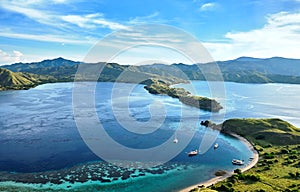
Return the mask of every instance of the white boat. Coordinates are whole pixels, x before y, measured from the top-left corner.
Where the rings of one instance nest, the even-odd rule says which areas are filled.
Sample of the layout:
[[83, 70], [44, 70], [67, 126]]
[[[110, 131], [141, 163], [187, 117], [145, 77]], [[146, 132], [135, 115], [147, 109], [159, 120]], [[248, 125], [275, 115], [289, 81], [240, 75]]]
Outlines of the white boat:
[[175, 133], [173, 143], [176, 143], [174, 144], [178, 143], [178, 141], [177, 136], [175, 131]]
[[195, 151], [190, 151], [188, 154], [188, 156], [191, 156], [189, 157], [194, 156], [198, 154], [198, 150], [193, 150]]
[[217, 149], [219, 146], [217, 142], [214, 146], [214, 149]]
[[174, 144], [178, 143], [178, 139], [176, 137], [173, 141], [173, 143], [176, 143]]
[[234, 159], [232, 161], [233, 166], [234, 165], [243, 165], [244, 164], [244, 160]]

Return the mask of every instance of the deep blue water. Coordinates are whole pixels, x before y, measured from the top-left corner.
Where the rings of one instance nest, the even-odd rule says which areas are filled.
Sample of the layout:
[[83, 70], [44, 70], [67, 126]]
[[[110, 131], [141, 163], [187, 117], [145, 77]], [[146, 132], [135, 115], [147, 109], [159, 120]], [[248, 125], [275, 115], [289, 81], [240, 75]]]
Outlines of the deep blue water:
[[[129, 191], [143, 188], [145, 192], [157, 189], [164, 191], [176, 190], [212, 177], [214, 172], [219, 169], [230, 170], [237, 168], [230, 164], [233, 158], [249, 159], [252, 155], [245, 145], [234, 138], [220, 134], [216, 131], [209, 130], [199, 125], [199, 121], [209, 119], [212, 114], [182, 104], [176, 99], [166, 96], [152, 95], [143, 89], [143, 85], [136, 85], [129, 95], [124, 94], [131, 84], [119, 84], [112, 97], [112, 89], [115, 83], [98, 83], [95, 93], [96, 110], [99, 120], [110, 137], [123, 146], [140, 150], [162, 145], [166, 140], [174, 138], [174, 131], [179, 130], [177, 136], [180, 145], [174, 144], [170, 145], [175, 151], [190, 134], [195, 134], [187, 146], [171, 159], [170, 164], [188, 165], [188, 169], [182, 170], [172, 169], [161, 174], [149, 175], [103, 184], [102, 190], [112, 191], [112, 190], [126, 187]], [[97, 162], [102, 160], [90, 150], [81, 137], [75, 123], [72, 106], [72, 83], [57, 83], [53, 84], [45, 84], [29, 90], [0, 92], [0, 171], [19, 172], [38, 172], [68, 168], [77, 165], [82, 165], [86, 162]], [[280, 117], [296, 125], [300, 125], [299, 114], [295, 113], [298, 109], [300, 104], [295, 102], [300, 89], [300, 85], [276, 84], [242, 84], [225, 82], [226, 98], [215, 98], [227, 107], [218, 114], [224, 114], [226, 119], [240, 117]], [[149, 121], [153, 115], [159, 120], [163, 118], [162, 124], [154, 131], [148, 134], [139, 134], [124, 129], [124, 124], [128, 126], [132, 120], [121, 117], [128, 110], [133, 119], [141, 123]], [[195, 149], [204, 149], [201, 142], [204, 135], [218, 138], [216, 140], [220, 147], [215, 151], [210, 145], [208, 151], [204, 150], [203, 154], [190, 158], [186, 153]], [[209, 88], [205, 82], [194, 81], [193, 84], [197, 93], [206, 96], [210, 96]], [[143, 129], [147, 132], [147, 126], [129, 127]], [[149, 105], [154, 103], [156, 107], [149, 111]], [[166, 112], [165, 117], [160, 115], [162, 110]], [[182, 87], [189, 88], [185, 85], [175, 85]], [[129, 109], [124, 103], [128, 102]], [[111, 146], [99, 146], [109, 148]], [[157, 188], [153, 187], [154, 183]]]

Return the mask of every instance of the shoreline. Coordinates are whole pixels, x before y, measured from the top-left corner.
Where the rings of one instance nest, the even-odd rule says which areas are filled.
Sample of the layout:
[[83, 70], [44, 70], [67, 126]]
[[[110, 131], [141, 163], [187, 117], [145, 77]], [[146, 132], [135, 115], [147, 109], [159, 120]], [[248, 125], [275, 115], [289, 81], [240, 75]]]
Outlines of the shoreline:
[[[259, 155], [257, 151], [255, 150], [253, 146], [248, 140], [241, 136], [231, 132], [232, 133], [226, 133], [229, 135], [234, 137], [238, 139], [242, 142], [250, 149], [253, 154], [252, 158], [253, 158], [251, 162], [248, 163], [245, 167], [241, 168], [240, 168], [242, 172], [244, 172], [250, 169], [256, 165], [259, 159]], [[199, 188], [201, 186], [207, 187], [217, 183], [226, 179], [234, 174], [234, 172], [227, 172], [225, 175], [221, 176], [217, 176], [209, 180], [187, 187], [183, 189], [179, 190], [179, 192], [188, 192], [195, 188]]]

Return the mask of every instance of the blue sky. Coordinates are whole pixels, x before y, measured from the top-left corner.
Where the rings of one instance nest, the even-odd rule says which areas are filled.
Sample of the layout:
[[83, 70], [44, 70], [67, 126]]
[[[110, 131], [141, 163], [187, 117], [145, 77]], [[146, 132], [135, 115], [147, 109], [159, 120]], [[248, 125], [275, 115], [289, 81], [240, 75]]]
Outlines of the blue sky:
[[[0, 64], [6, 64], [18, 62], [29, 62], [61, 57], [79, 61], [83, 60], [92, 47], [104, 37], [117, 30], [125, 30], [131, 26], [142, 24], [165, 24], [184, 30], [195, 37], [207, 48], [214, 60], [225, 60], [232, 59], [242, 56], [247, 56], [263, 58], [275, 56], [294, 58], [300, 58], [300, 0], [198, 0], [132, 0], [128, 1], [114, 0], [91, 0], [87, 1], [77, 0], [0, 0]], [[128, 64], [136, 61], [129, 57], [143, 57], [142, 51], [135, 55], [133, 50], [130, 55], [115, 61]], [[181, 57], [174, 56], [169, 62], [182, 62]], [[160, 51], [150, 50], [154, 54]]]

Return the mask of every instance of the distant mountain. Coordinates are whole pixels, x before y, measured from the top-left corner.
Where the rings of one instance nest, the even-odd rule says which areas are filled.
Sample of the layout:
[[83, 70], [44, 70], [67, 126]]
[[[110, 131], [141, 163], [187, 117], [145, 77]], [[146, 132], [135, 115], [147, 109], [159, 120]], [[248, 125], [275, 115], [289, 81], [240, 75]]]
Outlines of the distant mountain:
[[[224, 80], [228, 81], [244, 83], [296, 83], [300, 84], [300, 59], [290, 59], [278, 57], [263, 59], [248, 57], [241, 57], [234, 60], [221, 61], [216, 62], [220, 69]], [[140, 66], [120, 65], [116, 63], [110, 63], [106, 65], [103, 63], [99, 63], [95, 64], [85, 64], [91, 71], [95, 65], [100, 65], [103, 70], [99, 78], [99, 81], [115, 81], [139, 83], [144, 79], [152, 79], [150, 78], [162, 79], [171, 83], [185, 82], [185, 80], [206, 80], [204, 75], [209, 75], [213, 79], [218, 80], [218, 74], [214, 69], [215, 65], [211, 63], [195, 65], [187, 65], [182, 63], [169, 65], [161, 64], [152, 64]], [[55, 81], [73, 81], [79, 64], [81, 63], [61, 58], [51, 60], [45, 60], [40, 62], [30, 63], [20, 63], [3, 66], [2, 67], [15, 72], [26, 72], [54, 77]], [[81, 80], [88, 80], [91, 78], [84, 76], [86, 77], [81, 77]], [[121, 79], [119, 75], [127, 73]]]
[[[262, 59], [247, 57], [242, 57], [237, 59], [228, 61], [222, 61], [216, 62], [222, 74], [224, 81], [229, 81], [243, 83], [300, 83], [300, 59], [289, 59], [277, 57], [266, 59]], [[205, 75], [215, 80], [219, 79], [218, 74], [215, 70], [215, 64], [209, 63], [205, 64], [193, 65], [188, 65], [180, 63], [181, 64], [166, 65], [158, 64], [141, 66], [137, 67], [142, 71], [145, 71], [149, 73], [156, 74], [163, 76], [173, 76], [184, 79], [197, 80], [206, 80]]]
[[34, 74], [17, 72], [13, 72], [9, 70], [2, 68], [0, 68], [0, 90], [15, 89], [27, 89], [35, 86], [42, 83], [51, 82], [51, 78], [39, 75]]
[[15, 72], [27, 72], [40, 75], [47, 76], [54, 78], [56, 82], [64, 82], [73, 81], [78, 68], [79, 64], [85, 65], [87, 74], [77, 74], [77, 80], [87, 81], [96, 79], [94, 77], [90, 77], [88, 71], [94, 72], [96, 68], [102, 68], [101, 75], [100, 74], [98, 81], [106, 82], [106, 81], [110, 82], [117, 81], [122, 82], [139, 83], [143, 82], [148, 79], [161, 79], [167, 82], [172, 83], [184, 82], [183, 80], [171, 75], [167, 77], [168, 76], [160, 76], [159, 74], [151, 73], [141, 70], [137, 66], [121, 65], [114, 63], [107, 63], [109, 64], [101, 63], [94, 63], [92, 64], [76, 62], [68, 60], [61, 58], [50, 60], [45, 60], [40, 62], [30, 63], [16, 63], [16, 64], [1, 66]]
[[67, 67], [74, 66], [80, 64], [80, 62], [77, 62], [69, 60], [60, 57], [55, 59], [49, 60], [44, 60], [40, 62], [26, 63], [18, 63], [10, 65], [5, 65], [0, 67], [2, 67], [8, 69], [15, 72], [28, 72], [33, 73], [37, 72], [39, 74], [38, 72], [41, 71], [40, 69], [42, 68], [47, 69], [52, 68]]
[[226, 72], [247, 71], [253, 71], [264, 74], [286, 75], [293, 76], [300, 76], [300, 59], [291, 59], [279, 57], [274, 57], [265, 59], [261, 59], [248, 57], [241, 57], [239, 58], [234, 60], [217, 62], [220, 67], [222, 71]]

